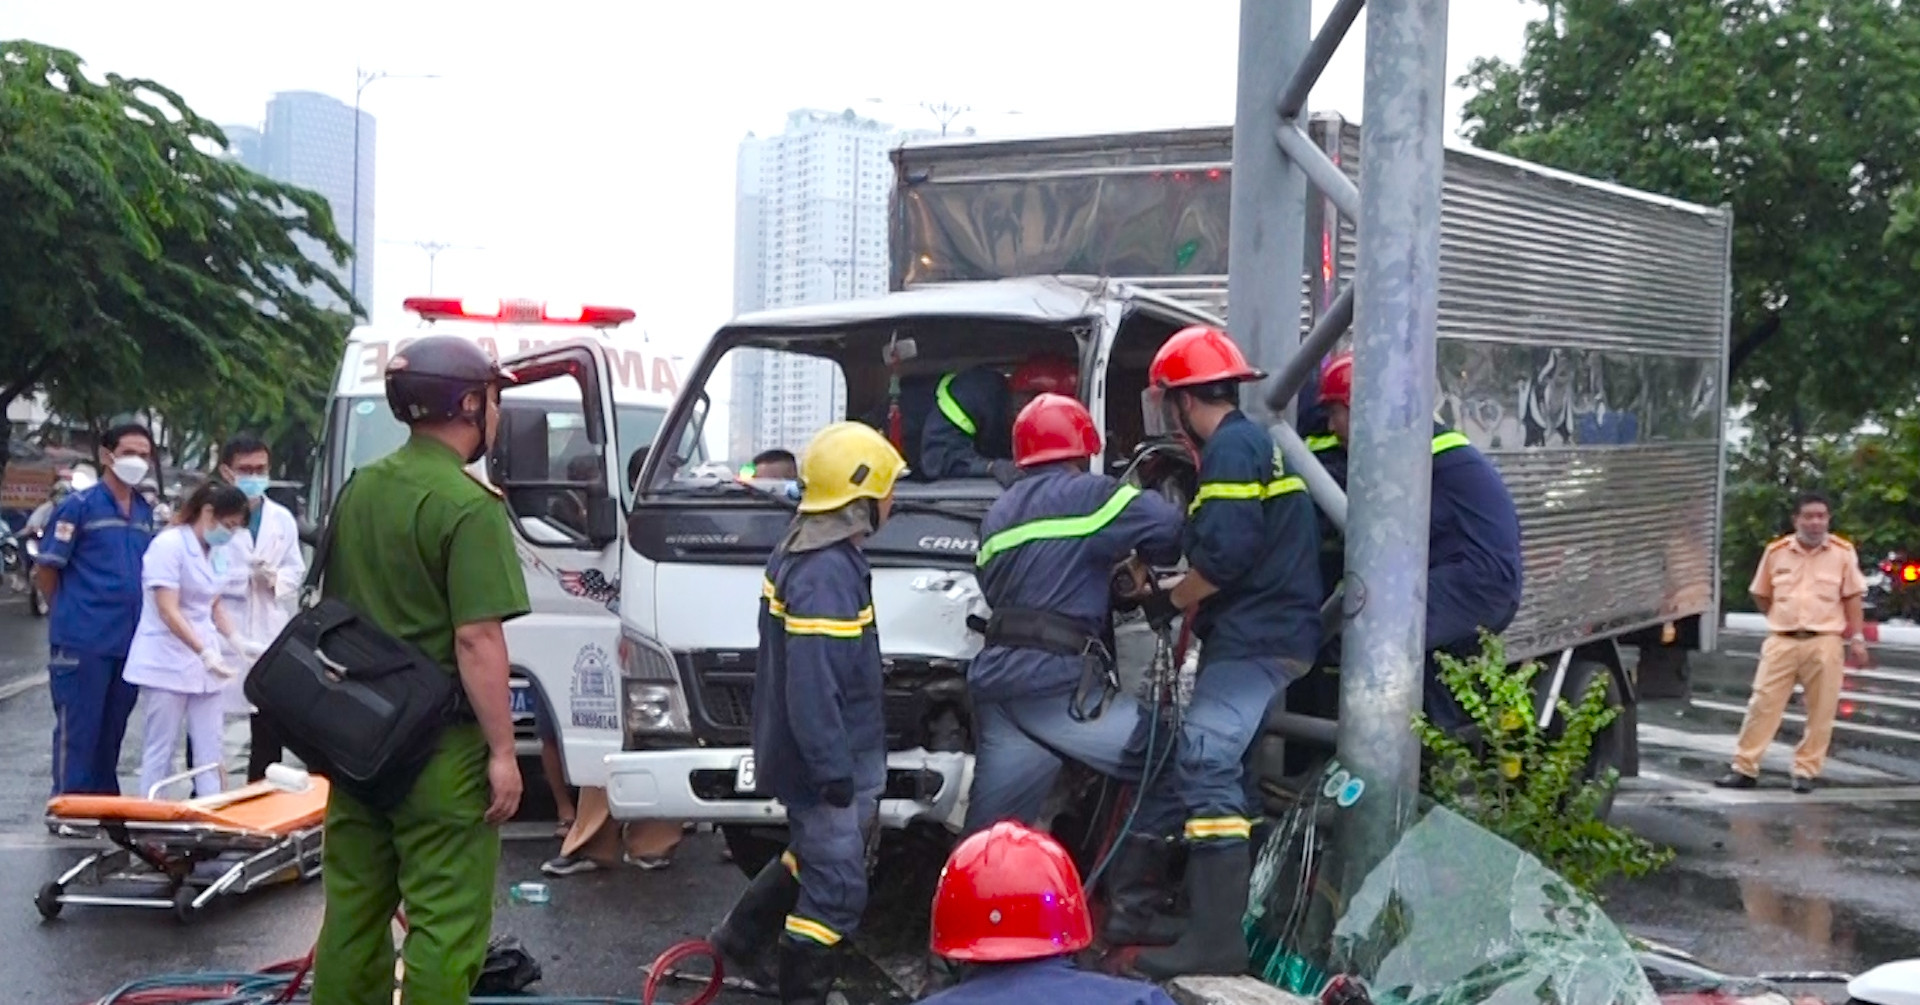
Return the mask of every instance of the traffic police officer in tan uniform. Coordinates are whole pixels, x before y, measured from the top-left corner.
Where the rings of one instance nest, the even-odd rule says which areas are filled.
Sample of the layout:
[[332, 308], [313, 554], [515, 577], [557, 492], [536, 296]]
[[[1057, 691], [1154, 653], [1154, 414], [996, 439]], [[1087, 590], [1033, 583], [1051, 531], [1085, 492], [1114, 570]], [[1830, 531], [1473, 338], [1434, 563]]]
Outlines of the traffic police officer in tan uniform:
[[403, 951], [406, 1002], [465, 1003], [485, 961], [501, 840], [496, 827], [514, 815], [523, 789], [514, 747], [503, 623], [530, 610], [506, 508], [498, 492], [471, 476], [465, 466], [482, 458], [497, 426], [499, 387], [510, 380], [477, 344], [440, 335], [414, 341], [396, 354], [386, 373], [387, 398], [395, 415], [412, 428], [409, 441], [389, 455], [359, 469], [336, 504], [334, 541], [323, 587], [392, 635], [416, 645], [461, 680], [473, 720], [448, 725], [433, 756], [403, 802], [391, 811], [377, 811], [336, 786], [329, 797], [323, 865], [326, 911], [316, 950], [314, 1005], [370, 1005], [392, 1001], [394, 968], [390, 921], [403, 902], [409, 927]]

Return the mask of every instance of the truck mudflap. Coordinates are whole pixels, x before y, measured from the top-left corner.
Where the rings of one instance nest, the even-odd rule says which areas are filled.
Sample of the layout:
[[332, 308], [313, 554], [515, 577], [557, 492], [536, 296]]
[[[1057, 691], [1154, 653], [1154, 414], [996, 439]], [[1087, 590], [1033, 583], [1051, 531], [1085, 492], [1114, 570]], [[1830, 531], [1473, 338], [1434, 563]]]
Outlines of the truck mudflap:
[[[608, 804], [611, 816], [617, 820], [658, 819], [733, 824], [777, 824], [786, 821], [786, 809], [779, 801], [754, 794], [754, 756], [749, 748], [685, 748], [653, 751], [632, 751], [606, 755]], [[890, 753], [879, 816], [882, 827], [900, 829], [917, 820], [930, 820], [958, 831], [963, 823], [974, 758], [964, 752], [935, 752], [917, 748]]]

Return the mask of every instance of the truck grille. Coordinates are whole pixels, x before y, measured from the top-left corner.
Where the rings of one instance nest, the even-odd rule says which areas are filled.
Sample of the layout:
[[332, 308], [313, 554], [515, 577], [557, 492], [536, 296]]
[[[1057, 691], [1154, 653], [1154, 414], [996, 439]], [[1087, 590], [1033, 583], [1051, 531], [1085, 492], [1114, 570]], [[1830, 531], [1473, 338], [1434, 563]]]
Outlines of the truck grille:
[[[954, 706], [964, 718], [964, 665], [953, 661], [889, 660], [883, 703], [888, 749], [909, 749], [926, 745], [929, 749], [955, 749], [954, 744], [967, 742], [964, 738], [956, 740], [936, 722], [943, 707]], [[699, 739], [717, 745], [745, 745], [751, 741], [755, 653], [733, 651], [700, 651], [686, 656], [694, 708], [694, 730]]]

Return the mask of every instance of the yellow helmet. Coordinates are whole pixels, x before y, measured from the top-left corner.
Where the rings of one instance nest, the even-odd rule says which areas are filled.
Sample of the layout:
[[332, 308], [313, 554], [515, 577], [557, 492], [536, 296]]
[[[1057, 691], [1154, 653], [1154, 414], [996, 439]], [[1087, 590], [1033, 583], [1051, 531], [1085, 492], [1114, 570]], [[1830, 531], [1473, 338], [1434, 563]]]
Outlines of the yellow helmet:
[[888, 496], [907, 464], [887, 439], [870, 426], [852, 420], [825, 426], [810, 442], [800, 460], [800, 477], [803, 487], [798, 510], [802, 513], [823, 513], [837, 510], [860, 498], [879, 500]]

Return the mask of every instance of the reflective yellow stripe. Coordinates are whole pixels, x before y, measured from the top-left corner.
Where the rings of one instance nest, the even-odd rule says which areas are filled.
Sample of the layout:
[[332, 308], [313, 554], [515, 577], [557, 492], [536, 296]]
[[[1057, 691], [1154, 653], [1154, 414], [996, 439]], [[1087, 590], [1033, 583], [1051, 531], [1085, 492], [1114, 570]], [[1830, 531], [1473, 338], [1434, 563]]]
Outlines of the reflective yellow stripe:
[[1341, 445], [1339, 437], [1332, 434], [1323, 434], [1308, 437], [1304, 442], [1310, 451], [1317, 453], [1329, 449], [1336, 448]]
[[1470, 445], [1470, 440], [1464, 435], [1454, 430], [1435, 436], [1432, 441], [1432, 454], [1437, 455], [1449, 450]]
[[1275, 481], [1263, 484], [1257, 483], [1210, 483], [1201, 486], [1189, 507], [1189, 515], [1196, 513], [1204, 502], [1210, 499], [1238, 500], [1242, 501], [1271, 499], [1279, 496], [1307, 490], [1304, 480], [1297, 476], [1285, 476]]
[[971, 437], [977, 434], [977, 427], [973, 420], [950, 393], [950, 386], [956, 375], [948, 374], [941, 379], [937, 386], [936, 395], [937, 405], [944, 416], [955, 426]]
[[785, 613], [784, 605], [776, 596], [774, 583], [769, 579], [763, 579], [762, 596], [768, 603], [769, 611], [774, 617], [784, 617]]
[[781, 852], [780, 860], [792, 877], [799, 879], [800, 870], [797, 858], [790, 850]]
[[823, 946], [834, 946], [841, 940], [842, 936], [823, 924], [795, 915], [787, 915], [785, 921], [785, 932], [790, 935], [811, 940]]
[[1140, 488], [1123, 484], [1096, 512], [1081, 516], [1037, 519], [1005, 529], [989, 537], [977, 550], [977, 565], [983, 567], [992, 557], [1035, 540], [1084, 538], [1095, 534], [1116, 519], [1129, 503], [1140, 495]]
[[1187, 821], [1185, 827], [1185, 836], [1188, 841], [1198, 840], [1249, 839], [1251, 835], [1251, 821], [1244, 817], [1232, 816], [1212, 818], [1192, 818]]
[[787, 633], [793, 635], [814, 635], [850, 639], [859, 639], [866, 628], [874, 622], [874, 609], [869, 606], [860, 611], [855, 619], [812, 618], [795, 616], [789, 613], [784, 617]]

